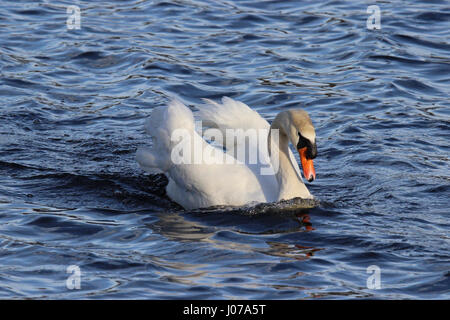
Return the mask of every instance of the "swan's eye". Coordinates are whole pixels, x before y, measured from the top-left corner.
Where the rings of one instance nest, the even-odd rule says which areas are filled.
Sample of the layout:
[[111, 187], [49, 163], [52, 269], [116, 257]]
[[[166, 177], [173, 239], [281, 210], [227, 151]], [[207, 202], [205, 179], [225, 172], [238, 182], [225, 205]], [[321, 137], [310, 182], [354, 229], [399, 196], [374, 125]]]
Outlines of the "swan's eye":
[[298, 132], [299, 138], [299, 140], [297, 146], [297, 150], [299, 150], [305, 147], [307, 148], [307, 150], [306, 157], [309, 159], [314, 159], [317, 155], [317, 147], [315, 143], [312, 143], [307, 139], [302, 136], [300, 132]]
[[299, 133], [301, 132], [298, 132], [299, 140], [297, 145], [297, 149], [301, 149], [307, 146], [307, 140]]

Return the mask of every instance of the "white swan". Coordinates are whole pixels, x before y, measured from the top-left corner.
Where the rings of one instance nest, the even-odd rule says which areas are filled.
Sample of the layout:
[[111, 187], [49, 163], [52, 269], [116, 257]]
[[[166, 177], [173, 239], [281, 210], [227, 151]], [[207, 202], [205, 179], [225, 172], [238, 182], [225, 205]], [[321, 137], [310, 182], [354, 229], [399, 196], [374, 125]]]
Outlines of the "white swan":
[[[241, 129], [248, 133], [250, 128], [260, 132], [256, 139], [237, 140], [233, 138], [232, 148], [223, 151], [222, 145], [214, 146], [204, 140], [200, 134], [196, 132], [193, 112], [179, 101], [173, 101], [166, 107], [155, 108], [145, 125], [146, 132], [152, 136], [153, 149], [141, 148], [137, 151], [136, 158], [142, 169], [152, 173], [163, 172], [168, 178], [169, 182], [166, 188], [168, 196], [186, 209], [191, 209], [221, 205], [241, 206], [251, 203], [271, 202], [291, 199], [297, 197], [308, 199], [313, 198], [303, 182], [297, 162], [289, 147], [290, 141], [299, 151], [304, 174], [310, 182], [315, 179], [313, 160], [317, 153], [314, 128], [306, 111], [299, 109], [293, 109], [280, 112], [271, 125], [256, 112], [243, 103], [224, 96], [221, 104], [205, 99], [207, 104], [198, 107], [200, 116], [206, 124], [215, 128], [214, 135], [226, 137], [230, 130]], [[240, 146], [247, 153], [257, 153], [259, 162], [253, 164], [248, 158], [244, 159], [238, 158], [236, 152]], [[225, 140], [223, 147], [230, 146]]]

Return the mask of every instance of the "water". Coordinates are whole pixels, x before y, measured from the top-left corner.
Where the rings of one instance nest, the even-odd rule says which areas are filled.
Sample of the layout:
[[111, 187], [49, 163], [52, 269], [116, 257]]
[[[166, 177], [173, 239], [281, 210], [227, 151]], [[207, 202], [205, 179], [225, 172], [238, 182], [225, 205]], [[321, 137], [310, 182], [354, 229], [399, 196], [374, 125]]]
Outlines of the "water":
[[[449, 211], [450, 67], [450, 4], [445, 1], [378, 1], [381, 11], [381, 30], [366, 29], [367, 7], [375, 1], [174, 1], [1, 1], [0, 11], [0, 298], [82, 298], [297, 299], [308, 298], [450, 299]], [[225, 95], [245, 102], [271, 121], [280, 110], [293, 107], [305, 107], [313, 120], [318, 138], [317, 180], [307, 186], [320, 201], [319, 207], [291, 212], [253, 208], [252, 214], [220, 208], [185, 212], [164, 195], [165, 178], [144, 174], [133, 159], [137, 148], [149, 143], [142, 124], [153, 108], [176, 96], [192, 107], [203, 98], [218, 99]], [[81, 29], [67, 30], [66, 6], [77, 5], [81, 8]], [[67, 266], [78, 265], [81, 271], [81, 290], [66, 288]], [[367, 288], [368, 266], [375, 265], [381, 269], [381, 290]]]

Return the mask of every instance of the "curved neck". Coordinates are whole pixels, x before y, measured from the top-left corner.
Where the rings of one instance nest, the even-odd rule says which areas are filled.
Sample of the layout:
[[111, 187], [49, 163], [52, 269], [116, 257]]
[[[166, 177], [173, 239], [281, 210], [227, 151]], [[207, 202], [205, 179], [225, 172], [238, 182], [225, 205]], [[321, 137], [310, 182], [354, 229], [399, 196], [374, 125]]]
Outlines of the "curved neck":
[[[285, 127], [284, 122], [277, 116], [271, 125], [268, 138], [268, 149], [279, 187], [278, 201], [291, 199], [296, 197], [307, 198], [311, 198], [311, 195], [295, 169], [291, 160], [289, 146], [289, 139]], [[278, 130], [278, 141], [276, 141], [276, 134], [272, 134], [272, 130]]]

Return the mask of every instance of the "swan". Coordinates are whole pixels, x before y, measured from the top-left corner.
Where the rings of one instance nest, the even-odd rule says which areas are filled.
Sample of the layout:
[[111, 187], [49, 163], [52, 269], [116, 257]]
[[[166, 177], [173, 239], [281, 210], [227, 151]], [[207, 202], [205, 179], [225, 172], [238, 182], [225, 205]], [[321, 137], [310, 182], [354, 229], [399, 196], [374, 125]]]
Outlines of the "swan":
[[[170, 199], [186, 209], [194, 209], [215, 206], [242, 206], [254, 203], [274, 202], [296, 198], [314, 199], [303, 182], [299, 167], [289, 146], [289, 142], [299, 151], [304, 176], [310, 182], [315, 179], [315, 171], [313, 161], [317, 154], [315, 130], [307, 112], [301, 109], [290, 109], [279, 112], [271, 124], [256, 112], [245, 104], [223, 96], [221, 104], [204, 98], [205, 104], [197, 107], [202, 123], [208, 125], [209, 136], [213, 142], [208, 142], [196, 129], [194, 116], [191, 110], [178, 100], [171, 101], [168, 105], [155, 108], [145, 123], [145, 130], [152, 138], [152, 148], [142, 147], [137, 150], [136, 159], [141, 168], [147, 172], [165, 174], [169, 182], [165, 189]], [[227, 135], [230, 131], [235, 132], [251, 133], [243, 139], [235, 139]], [[257, 154], [259, 161], [255, 163], [249, 160], [248, 154]], [[245, 157], [237, 157], [237, 150], [244, 151]], [[223, 140], [213, 139], [221, 136]], [[259, 135], [250, 135], [257, 131]]]

